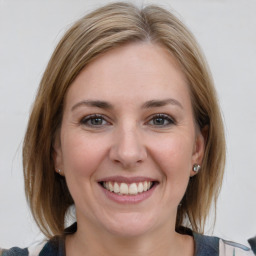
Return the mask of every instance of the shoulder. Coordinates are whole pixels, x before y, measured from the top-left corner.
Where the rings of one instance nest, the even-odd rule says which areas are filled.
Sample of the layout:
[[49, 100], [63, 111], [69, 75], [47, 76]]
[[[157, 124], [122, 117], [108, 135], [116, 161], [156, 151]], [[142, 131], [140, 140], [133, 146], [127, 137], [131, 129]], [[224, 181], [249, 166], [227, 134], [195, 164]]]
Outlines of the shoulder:
[[28, 250], [27, 248], [23, 249], [17, 247], [13, 247], [13, 248], [7, 250], [3, 249], [0, 248], [0, 256], [27, 256], [29, 255]]
[[229, 241], [224, 240], [220, 238], [212, 236], [207, 236], [196, 233], [193, 233], [194, 239], [195, 239], [196, 249], [196, 256], [254, 256], [253, 252], [247, 247], [243, 245]]
[[27, 248], [22, 248], [14, 247], [7, 250], [3, 249], [0, 248], [0, 256], [63, 256], [65, 255], [64, 250], [64, 241], [62, 238], [58, 237], [54, 237], [54, 238], [48, 241], [44, 241], [38, 244], [36, 244]]
[[195, 241], [195, 251], [196, 249], [195, 255], [198, 256], [219, 256], [219, 238], [215, 237], [208, 236], [193, 232], [193, 236]]

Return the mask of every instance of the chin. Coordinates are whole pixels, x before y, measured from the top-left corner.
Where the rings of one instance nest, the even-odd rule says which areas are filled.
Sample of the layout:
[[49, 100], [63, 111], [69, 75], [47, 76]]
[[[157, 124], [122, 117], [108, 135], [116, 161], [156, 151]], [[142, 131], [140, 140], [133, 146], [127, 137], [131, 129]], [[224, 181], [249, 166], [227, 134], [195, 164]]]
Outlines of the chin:
[[105, 228], [109, 231], [108, 232], [116, 236], [129, 238], [140, 236], [145, 234], [151, 230], [152, 230], [155, 222], [151, 216], [145, 216], [145, 214], [142, 215], [137, 213], [121, 213], [117, 215], [119, 216], [114, 216], [106, 226]]

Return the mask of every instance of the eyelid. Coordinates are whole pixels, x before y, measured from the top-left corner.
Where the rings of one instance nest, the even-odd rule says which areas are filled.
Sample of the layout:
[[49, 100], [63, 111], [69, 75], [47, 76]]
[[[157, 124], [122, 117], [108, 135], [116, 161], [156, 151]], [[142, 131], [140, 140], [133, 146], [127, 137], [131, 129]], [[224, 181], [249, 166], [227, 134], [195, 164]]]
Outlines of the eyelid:
[[[93, 128], [97, 128], [99, 129], [105, 126], [107, 126], [111, 125], [111, 121], [110, 123], [109, 118], [102, 114], [90, 114], [85, 116], [84, 116], [80, 119], [79, 123], [84, 126]], [[145, 124], [148, 125], [160, 128], [163, 127], [163, 128], [166, 127], [173, 125], [174, 125], [177, 123], [175, 119], [176, 118], [174, 118], [168, 114], [162, 113], [158, 113], [154, 114], [151, 114], [153, 115], [149, 116]], [[168, 123], [166, 124], [158, 124], [160, 125], [154, 124], [150, 124], [150, 122], [157, 118], [161, 118], [168, 121]], [[87, 123], [91, 120], [96, 119], [98, 118], [102, 119], [102, 120], [107, 123], [96, 125], [98, 124], [91, 124]]]
[[169, 121], [169, 123], [164, 125], [156, 125], [152, 124], [151, 126], [158, 127], [156, 126], [160, 127], [158, 128], [165, 127], [172, 125], [175, 125], [177, 123], [175, 119], [176, 118], [174, 118], [168, 114], [162, 113], [157, 113], [159, 114], [154, 114], [149, 117], [147, 122], [145, 123], [147, 124], [155, 118], [162, 118]]
[[[98, 128], [102, 128], [104, 126], [109, 125], [111, 124], [105, 116], [101, 114], [91, 114], [84, 116], [80, 119], [79, 123], [82, 125], [86, 126], [87, 127]], [[104, 124], [96, 125], [85, 123], [93, 119], [98, 119], [96, 118], [100, 118], [106, 122], [108, 124]]]

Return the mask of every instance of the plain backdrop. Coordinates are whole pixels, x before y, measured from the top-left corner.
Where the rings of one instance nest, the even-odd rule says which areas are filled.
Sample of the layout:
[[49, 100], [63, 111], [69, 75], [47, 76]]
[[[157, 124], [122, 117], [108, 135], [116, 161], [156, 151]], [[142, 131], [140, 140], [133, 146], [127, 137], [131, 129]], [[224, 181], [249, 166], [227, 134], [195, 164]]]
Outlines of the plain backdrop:
[[[207, 233], [246, 244], [248, 238], [256, 235], [256, 99], [256, 0], [175, 0], [163, 1], [159, 0], [150, 2], [159, 4], [171, 10], [190, 28], [197, 38], [208, 60], [215, 81], [224, 118], [228, 149], [226, 171], [224, 182], [217, 208], [217, 217], [214, 231], [210, 233], [210, 224], [206, 229]], [[21, 151], [23, 138], [31, 106], [41, 77], [52, 52], [56, 44], [68, 27], [76, 20], [86, 13], [110, 1], [80, 0], [59, 1], [51, 0], [0, 0], [0, 247], [8, 248], [12, 246], [25, 247], [42, 238], [30, 214], [24, 195]], [[149, 1], [135, 1], [141, 6]]]

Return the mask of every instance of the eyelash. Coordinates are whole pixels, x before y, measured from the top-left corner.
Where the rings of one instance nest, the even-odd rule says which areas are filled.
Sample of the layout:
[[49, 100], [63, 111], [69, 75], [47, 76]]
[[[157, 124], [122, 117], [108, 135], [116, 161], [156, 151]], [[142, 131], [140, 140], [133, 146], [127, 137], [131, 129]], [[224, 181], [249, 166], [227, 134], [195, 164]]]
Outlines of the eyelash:
[[[90, 127], [97, 128], [101, 128], [101, 127], [106, 125], [110, 125], [110, 123], [105, 119], [103, 115], [99, 114], [92, 114], [94, 115], [89, 115], [81, 119], [80, 123], [83, 125]], [[151, 126], [165, 127], [168, 126], [175, 124], [176, 124], [176, 122], [173, 118], [166, 114], [155, 114], [150, 117], [149, 121], [146, 122], [146, 124], [148, 124]], [[160, 120], [164, 121], [164, 124], [153, 124], [155, 123], [150, 124], [150, 122], [153, 122], [157, 120], [158, 119], [162, 119]], [[101, 120], [101, 123], [99, 124], [93, 124], [91, 121], [99, 119]], [[167, 124], [165, 123], [168, 122]], [[103, 123], [104, 122], [106, 123]]]
[[176, 124], [176, 122], [173, 118], [166, 114], [156, 114], [154, 115], [153, 115], [147, 123], [151, 123], [150, 122], [158, 119], [162, 119], [165, 123], [167, 121], [168, 123], [158, 125], [154, 124], [149, 124], [153, 126], [164, 127], [169, 126], [175, 124]]
[[99, 128], [103, 126], [104, 125], [106, 124], [94, 124], [90, 123], [89, 125], [89, 122], [92, 122], [94, 120], [100, 119], [103, 121], [101, 122], [106, 122], [107, 125], [111, 124], [107, 121], [106, 120], [103, 116], [104, 115], [96, 114], [92, 114], [94, 115], [90, 115], [85, 117], [81, 119], [80, 123], [83, 125], [91, 127]]

